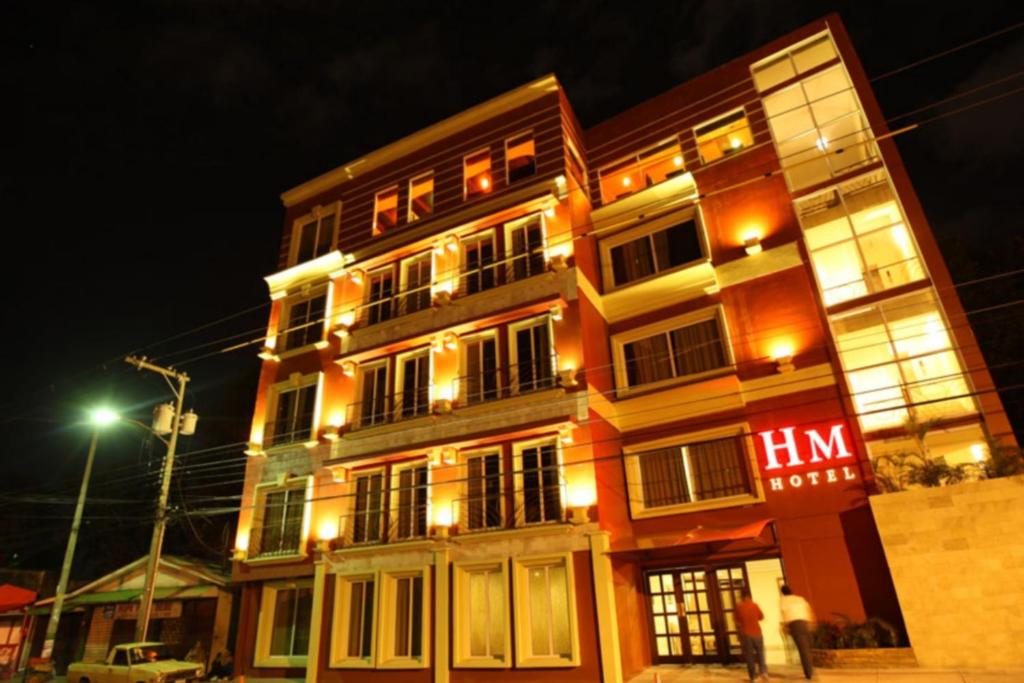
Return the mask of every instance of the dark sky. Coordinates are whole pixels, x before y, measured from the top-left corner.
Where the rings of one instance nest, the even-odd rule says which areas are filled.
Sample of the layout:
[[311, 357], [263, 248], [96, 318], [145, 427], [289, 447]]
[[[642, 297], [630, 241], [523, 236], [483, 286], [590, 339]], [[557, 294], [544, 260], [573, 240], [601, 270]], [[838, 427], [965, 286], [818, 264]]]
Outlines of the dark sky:
[[[201, 414], [200, 433], [182, 447], [192, 451], [245, 440], [258, 365], [252, 350], [192, 360], [227, 344], [193, 347], [232, 335], [257, 336], [265, 321], [267, 294], [261, 278], [274, 270], [282, 219], [279, 192], [373, 149], [546, 73], [556, 72], [586, 127], [835, 9], [842, 14], [869, 75], [876, 75], [1023, 20], [1020, 3], [889, 2], [884, 5], [861, 2], [479, 2], [337, 3], [206, 0], [71, 3], [6, 1], [0, 9], [0, 70], [5, 126], [0, 192], [8, 220], [3, 289], [9, 301], [4, 348], [7, 369], [0, 430], [0, 565], [43, 566], [59, 563], [89, 432], [79, 421], [84, 407], [105, 399], [145, 422], [153, 404], [170, 397], [160, 378], [131, 371], [119, 358], [136, 349], [183, 367], [195, 377], [188, 403]], [[1022, 95], [1018, 94], [901, 136], [899, 146], [957, 282], [1014, 270], [1024, 252], [1021, 230]], [[896, 115], [1000, 79], [1008, 80], [912, 120], [1022, 87], [1024, 30], [1017, 30], [876, 84], [885, 115]], [[75, 574], [97, 573], [145, 552], [147, 504], [92, 503]], [[93, 495], [110, 499], [151, 500], [154, 475], [145, 473], [162, 451], [122, 426], [102, 439]], [[1021, 308], [1010, 307], [977, 316], [977, 333], [1002, 385], [1018, 384]], [[173, 491], [175, 505], [206, 504], [205, 496], [238, 492], [239, 449], [185, 457], [196, 469]], [[225, 516], [171, 529], [170, 551], [215, 555], [223, 545]], [[1001, 278], [961, 290], [969, 310], [1011, 301], [1024, 291], [1023, 278]], [[1024, 413], [1023, 393], [1009, 390], [1003, 396], [1018, 420]], [[180, 333], [253, 307], [258, 309], [196, 332]], [[59, 496], [47, 506], [25, 500], [29, 494]]]

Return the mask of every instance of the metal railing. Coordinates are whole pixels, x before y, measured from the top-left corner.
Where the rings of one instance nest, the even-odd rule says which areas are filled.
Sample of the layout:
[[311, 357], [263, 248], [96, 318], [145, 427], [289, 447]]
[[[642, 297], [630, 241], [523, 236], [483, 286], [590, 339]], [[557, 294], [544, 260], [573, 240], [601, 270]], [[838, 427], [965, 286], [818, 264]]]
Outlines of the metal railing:
[[557, 364], [557, 354], [553, 353], [506, 366], [491, 368], [482, 368], [479, 372], [460, 376], [453, 380], [453, 395], [458, 397], [458, 405], [463, 406], [474, 405], [504, 398], [558, 387]]
[[[263, 447], [272, 447], [295, 443], [301, 443], [312, 440], [312, 414], [310, 414], [297, 421], [290, 418], [268, 421], [264, 427]], [[306, 426], [297, 428], [297, 424], [303, 424]]]
[[253, 558], [262, 558], [297, 555], [302, 551], [302, 527], [300, 519], [299, 523], [287, 524], [283, 526], [278, 524], [271, 526], [254, 526], [251, 530], [248, 557]]
[[352, 429], [360, 429], [388, 424], [401, 420], [425, 416], [431, 414], [430, 386], [424, 386], [415, 390], [379, 395], [349, 404], [346, 411], [348, 424], [352, 425]]

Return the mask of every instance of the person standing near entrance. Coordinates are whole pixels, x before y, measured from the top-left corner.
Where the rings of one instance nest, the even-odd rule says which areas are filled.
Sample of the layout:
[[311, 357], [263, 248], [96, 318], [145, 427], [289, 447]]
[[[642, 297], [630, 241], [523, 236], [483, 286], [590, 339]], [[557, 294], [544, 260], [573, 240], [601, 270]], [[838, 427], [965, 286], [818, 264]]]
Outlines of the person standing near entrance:
[[758, 679], [767, 680], [766, 657], [762, 633], [759, 622], [765, 618], [760, 608], [752, 599], [749, 589], [743, 588], [741, 600], [735, 606], [734, 613], [742, 650], [747, 667], [750, 681]]
[[811, 650], [810, 635], [814, 622], [813, 612], [807, 600], [793, 593], [789, 586], [784, 584], [780, 589], [782, 596], [780, 603], [781, 618], [796, 645], [805, 677], [808, 681], [814, 678], [813, 666], [811, 658]]

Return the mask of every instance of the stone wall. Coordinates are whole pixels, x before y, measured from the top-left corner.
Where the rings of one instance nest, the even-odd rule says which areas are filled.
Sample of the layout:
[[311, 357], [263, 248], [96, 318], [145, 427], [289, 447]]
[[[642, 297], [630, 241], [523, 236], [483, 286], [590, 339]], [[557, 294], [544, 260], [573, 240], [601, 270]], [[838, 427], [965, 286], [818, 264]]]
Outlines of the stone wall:
[[914, 652], [922, 667], [1019, 668], [1024, 658], [1024, 532], [1024, 478], [1016, 477], [872, 496], [870, 501]]

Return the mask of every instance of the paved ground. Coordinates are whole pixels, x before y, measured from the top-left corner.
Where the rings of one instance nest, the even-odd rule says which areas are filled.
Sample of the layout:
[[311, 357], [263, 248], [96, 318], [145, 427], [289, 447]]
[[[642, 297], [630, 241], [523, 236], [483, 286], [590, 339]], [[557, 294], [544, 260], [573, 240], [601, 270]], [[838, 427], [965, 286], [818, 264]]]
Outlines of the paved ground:
[[[841, 683], [1024, 683], [1024, 669], [1016, 671], [990, 671], [980, 672], [925, 669], [877, 670], [832, 670], [818, 669], [816, 680], [826, 683], [830, 682]], [[739, 682], [748, 680], [745, 666], [678, 666], [666, 665], [648, 669], [645, 673], [631, 679], [628, 683], [655, 683], [655, 673], [659, 674], [661, 683], [725, 683], [729, 681]], [[770, 670], [770, 681], [800, 681], [805, 680], [799, 666], [777, 666]]]

